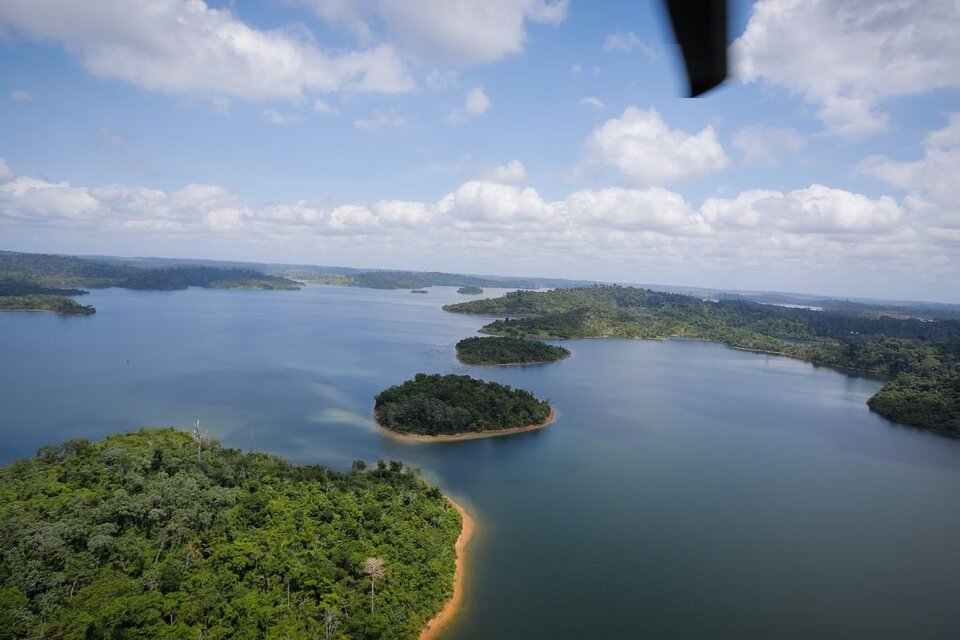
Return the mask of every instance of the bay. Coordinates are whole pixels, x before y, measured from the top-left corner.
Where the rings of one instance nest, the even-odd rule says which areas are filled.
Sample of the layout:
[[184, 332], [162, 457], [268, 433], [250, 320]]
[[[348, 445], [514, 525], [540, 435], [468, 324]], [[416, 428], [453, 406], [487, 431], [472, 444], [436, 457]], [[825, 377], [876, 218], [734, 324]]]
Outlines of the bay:
[[[480, 526], [469, 550], [464, 609], [443, 637], [447, 640], [496, 638], [807, 638], [811, 637], [956, 638], [960, 623], [956, 599], [960, 589], [960, 443], [894, 424], [870, 413], [864, 402], [881, 384], [781, 357], [738, 351], [699, 341], [578, 340], [565, 342], [573, 357], [550, 365], [500, 368], [464, 366], [455, 361], [453, 345], [487, 322], [483, 318], [444, 313], [441, 304], [466, 299], [451, 288], [433, 287], [429, 294], [315, 286], [292, 292], [186, 290], [179, 292], [96, 291], [82, 301], [99, 309], [92, 317], [68, 318], [36, 313], [0, 313], [0, 463], [31, 454], [40, 446], [148, 426], [188, 427], [195, 419], [228, 446], [266, 451], [302, 462], [347, 468], [353, 460], [398, 459], [418, 468], [471, 511]], [[552, 400], [559, 419], [541, 431], [483, 440], [420, 444], [399, 442], [382, 434], [371, 419], [374, 394], [419, 372], [464, 373], [521, 387]]]

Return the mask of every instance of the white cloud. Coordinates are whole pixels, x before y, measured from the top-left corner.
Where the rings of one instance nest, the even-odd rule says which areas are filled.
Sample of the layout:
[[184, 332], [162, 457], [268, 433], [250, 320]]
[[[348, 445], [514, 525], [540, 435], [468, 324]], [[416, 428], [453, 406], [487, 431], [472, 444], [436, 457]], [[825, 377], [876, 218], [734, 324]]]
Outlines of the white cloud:
[[807, 188], [784, 193], [775, 191], [755, 190], [743, 192], [733, 199], [709, 198], [703, 204], [702, 211], [707, 222], [717, 227], [760, 228], [803, 234], [883, 234], [895, 231], [903, 217], [900, 207], [892, 198], [885, 196], [875, 199], [847, 191], [814, 184]]
[[705, 174], [722, 169], [728, 164], [728, 159], [711, 125], [694, 135], [681, 130], [669, 128], [654, 108], [643, 110], [629, 106], [619, 118], [612, 118], [593, 131], [587, 141], [589, 163], [613, 166], [634, 183], [641, 185], [656, 185], [676, 180]]
[[404, 130], [413, 127], [413, 120], [406, 116], [400, 114], [395, 111], [379, 112], [369, 118], [363, 118], [354, 120], [354, 127], [358, 130], [368, 132], [384, 130]]
[[800, 94], [818, 109], [818, 115], [829, 133], [850, 138], [865, 137], [889, 127], [889, 116], [879, 108], [887, 99], [924, 93], [935, 89], [960, 87], [960, 40], [956, 36], [956, 25], [960, 23], [960, 5], [954, 0], [925, 0], [921, 2], [898, 0], [761, 0], [754, 5], [746, 30], [734, 43], [732, 50], [738, 75], [746, 82], [762, 80]]
[[151, 91], [214, 98], [238, 98], [251, 100], [298, 99], [313, 91], [369, 91], [391, 93], [413, 90], [414, 84], [391, 45], [329, 55], [293, 30], [257, 30], [238, 19], [229, 9], [213, 9], [200, 0], [101, 0], [91, 3], [78, 3], [71, 0], [8, 0], [0, 4], [0, 25], [33, 38], [61, 43], [92, 75], [127, 81]]
[[603, 50], [609, 53], [631, 53], [635, 49], [639, 49], [651, 59], [655, 61], [659, 60], [661, 56], [657, 50], [650, 44], [639, 38], [632, 32], [617, 32], [607, 36], [604, 41]]
[[506, 164], [494, 167], [483, 172], [483, 178], [490, 181], [508, 183], [518, 183], [526, 180], [526, 169], [522, 162], [516, 159], [514, 159]]
[[300, 121], [300, 117], [294, 114], [286, 113], [271, 109], [267, 109], [262, 112], [268, 122], [279, 125], [296, 123]]
[[492, 104], [489, 98], [482, 87], [475, 87], [467, 93], [463, 106], [452, 110], [448, 113], [446, 119], [451, 124], [460, 124], [470, 117], [476, 117], [485, 114], [490, 108]]
[[460, 67], [491, 62], [522, 51], [527, 38], [528, 23], [555, 25], [566, 19], [569, 0], [487, 0], [480, 2], [473, 0], [323, 0], [308, 0], [322, 18], [330, 22], [346, 24], [364, 40], [375, 39], [378, 32], [382, 32], [381, 37], [408, 55], [422, 62], [444, 67]]
[[335, 115], [338, 111], [328, 103], [322, 99], [316, 99], [313, 103], [313, 110], [314, 112], [326, 115]]
[[604, 105], [601, 100], [593, 96], [588, 96], [580, 99], [579, 104], [591, 106], [598, 109], [603, 109]]
[[937, 237], [960, 244], [960, 159], [960, 112], [950, 115], [948, 126], [930, 133], [924, 143], [924, 155], [920, 160], [901, 162], [882, 156], [870, 156], [858, 166], [861, 173], [880, 179], [898, 188], [909, 191], [906, 203], [915, 215], [925, 221], [927, 230]]
[[921, 282], [929, 283], [928, 291], [942, 291], [942, 284], [960, 277], [954, 245], [960, 238], [957, 227], [931, 228], [923, 210], [885, 196], [875, 198], [818, 184], [791, 191], [749, 190], [728, 198], [707, 198], [698, 208], [677, 193], [658, 187], [641, 189], [617, 187], [578, 190], [559, 200], [547, 200], [535, 189], [489, 180], [470, 180], [434, 202], [389, 200], [323, 206], [304, 200], [253, 207], [222, 186], [193, 184], [172, 192], [134, 186], [85, 187], [19, 176], [0, 184], [0, 233], [6, 238], [29, 237], [41, 226], [46, 234], [86, 232], [115, 239], [124, 246], [177, 246], [200, 239], [206, 247], [221, 242], [239, 252], [248, 247], [267, 248], [274, 256], [309, 255], [377, 255], [380, 260], [397, 260], [414, 253], [434, 264], [450, 259], [462, 271], [468, 259], [479, 265], [498, 264], [498, 271], [516, 270], [519, 265], [563, 265], [582, 274], [605, 270], [618, 280], [668, 273], [696, 280], [713, 279], [718, 284], [745, 283], [746, 274], [761, 274], [767, 286], [782, 289], [792, 285], [814, 290], [841, 282], [874, 287], [898, 286], [913, 293]]
[[0, 180], [4, 180], [12, 176], [12, 171], [9, 166], [3, 158], [0, 158]]
[[761, 125], [747, 127], [736, 132], [732, 138], [733, 146], [740, 152], [747, 163], [773, 166], [777, 165], [784, 156], [798, 156], [806, 146], [806, 140], [795, 129], [772, 127]]
[[33, 95], [27, 91], [22, 89], [15, 89], [10, 91], [9, 98], [14, 101], [23, 102], [29, 102], [34, 101]]

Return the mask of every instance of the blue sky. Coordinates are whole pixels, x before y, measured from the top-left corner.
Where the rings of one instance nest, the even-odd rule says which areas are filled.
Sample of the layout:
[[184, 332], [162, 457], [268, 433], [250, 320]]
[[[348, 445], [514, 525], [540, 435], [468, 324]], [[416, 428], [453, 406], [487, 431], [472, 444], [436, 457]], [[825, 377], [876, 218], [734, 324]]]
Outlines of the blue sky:
[[732, 3], [731, 52], [736, 73], [725, 85], [697, 100], [685, 99], [679, 56], [658, 2], [602, 2], [527, 0], [242, 0], [231, 3], [178, 0], [6, 0], [0, 10], [0, 249], [239, 259], [584, 278], [668, 284], [960, 301], [960, 103], [960, 10], [952, 0], [906, 3], [889, 0], [767, 0]]

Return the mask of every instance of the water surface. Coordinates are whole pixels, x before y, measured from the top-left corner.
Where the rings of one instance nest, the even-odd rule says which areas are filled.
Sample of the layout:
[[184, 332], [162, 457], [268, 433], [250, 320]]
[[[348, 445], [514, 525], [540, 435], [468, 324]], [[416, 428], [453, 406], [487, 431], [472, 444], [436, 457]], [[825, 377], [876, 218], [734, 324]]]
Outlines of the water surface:
[[[297, 292], [182, 291], [172, 292], [95, 291], [83, 301], [99, 309], [91, 318], [60, 318], [50, 314], [0, 313], [0, 463], [33, 453], [37, 447], [75, 437], [92, 438], [145, 425], [188, 427], [195, 418], [224, 443], [346, 469], [353, 459], [399, 459], [417, 467], [475, 513], [480, 529], [470, 549], [465, 607], [444, 640], [504, 638], [956, 638], [960, 629], [960, 443], [889, 423], [869, 412], [864, 403], [880, 384], [791, 360], [694, 341], [579, 340], [566, 342], [574, 356], [550, 365], [505, 368], [469, 367], [455, 362], [452, 345], [484, 324], [483, 318], [443, 313], [440, 304], [465, 299], [450, 288], [431, 288], [429, 294], [316, 286]], [[464, 373], [529, 389], [552, 400], [560, 417], [544, 430], [501, 438], [438, 444], [406, 444], [384, 437], [370, 420], [374, 394], [419, 372]]]

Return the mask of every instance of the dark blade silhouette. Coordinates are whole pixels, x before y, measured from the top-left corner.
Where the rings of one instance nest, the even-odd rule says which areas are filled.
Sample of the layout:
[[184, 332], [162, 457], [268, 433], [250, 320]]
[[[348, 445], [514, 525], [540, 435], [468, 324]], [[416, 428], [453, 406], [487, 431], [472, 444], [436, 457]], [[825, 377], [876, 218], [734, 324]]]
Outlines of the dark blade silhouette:
[[727, 0], [665, 0], [676, 39], [682, 51], [690, 89], [690, 97], [697, 97], [722, 83], [727, 75], [727, 31], [728, 17]]

